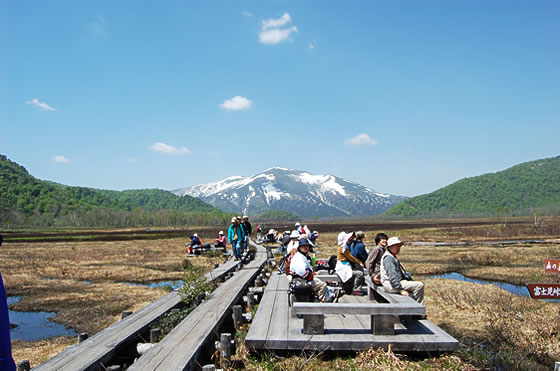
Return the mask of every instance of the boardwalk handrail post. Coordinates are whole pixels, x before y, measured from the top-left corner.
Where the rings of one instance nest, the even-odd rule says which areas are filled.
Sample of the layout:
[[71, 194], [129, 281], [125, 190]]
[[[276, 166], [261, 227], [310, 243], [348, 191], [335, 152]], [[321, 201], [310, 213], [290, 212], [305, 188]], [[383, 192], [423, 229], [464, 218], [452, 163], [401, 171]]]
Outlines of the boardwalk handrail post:
[[154, 328], [150, 330], [150, 343], [156, 343], [161, 335], [162, 332], [160, 328]]
[[249, 291], [247, 294], [247, 308], [250, 312], [251, 311], [254, 309], [256, 302], [256, 301], [254, 293]]
[[234, 305], [233, 308], [233, 313], [232, 315], [235, 329], [237, 330], [242, 327], [243, 322], [242, 309], [241, 305]]
[[85, 333], [80, 333], [78, 336], [78, 343], [80, 343], [85, 340], [88, 339], [89, 336], [87, 332], [83, 332]]
[[121, 320], [122, 319], [124, 319], [132, 314], [133, 312], [129, 310], [126, 310], [122, 312]]
[[229, 368], [231, 364], [231, 341], [232, 335], [229, 333], [222, 333], [220, 339], [220, 366], [223, 368]]
[[29, 360], [21, 360], [17, 365], [17, 371], [28, 371], [31, 369]]

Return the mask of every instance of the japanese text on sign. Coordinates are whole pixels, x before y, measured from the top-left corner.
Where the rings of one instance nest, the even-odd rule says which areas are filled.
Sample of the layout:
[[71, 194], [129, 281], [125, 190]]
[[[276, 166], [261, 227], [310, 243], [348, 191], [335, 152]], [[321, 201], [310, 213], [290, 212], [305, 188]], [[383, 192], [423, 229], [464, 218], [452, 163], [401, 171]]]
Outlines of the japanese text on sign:
[[530, 294], [533, 299], [560, 299], [560, 284], [537, 283], [539, 284], [527, 284], [528, 289]]
[[547, 272], [560, 273], [560, 259], [552, 259], [544, 258], [544, 262], [545, 272]]

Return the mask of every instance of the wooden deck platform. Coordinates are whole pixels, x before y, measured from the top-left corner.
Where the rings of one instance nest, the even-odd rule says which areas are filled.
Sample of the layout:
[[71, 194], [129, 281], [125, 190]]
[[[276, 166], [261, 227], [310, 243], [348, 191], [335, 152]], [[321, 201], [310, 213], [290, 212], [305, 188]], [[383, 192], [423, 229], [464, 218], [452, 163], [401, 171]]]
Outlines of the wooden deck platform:
[[[302, 333], [303, 319], [291, 316], [288, 304], [288, 281], [285, 275], [273, 273], [267, 286], [255, 317], [244, 342], [251, 351], [273, 350], [272, 351], [309, 349], [314, 350], [357, 351], [371, 347], [387, 349], [390, 344], [394, 351], [452, 351], [458, 348], [458, 341], [428, 320], [415, 320], [407, 323], [407, 327], [399, 323], [395, 325], [395, 335], [372, 335], [371, 330], [371, 318], [367, 315], [325, 315], [325, 334], [319, 335], [306, 335]], [[353, 303], [370, 301], [367, 296], [358, 297], [346, 295], [340, 298], [340, 302]]]

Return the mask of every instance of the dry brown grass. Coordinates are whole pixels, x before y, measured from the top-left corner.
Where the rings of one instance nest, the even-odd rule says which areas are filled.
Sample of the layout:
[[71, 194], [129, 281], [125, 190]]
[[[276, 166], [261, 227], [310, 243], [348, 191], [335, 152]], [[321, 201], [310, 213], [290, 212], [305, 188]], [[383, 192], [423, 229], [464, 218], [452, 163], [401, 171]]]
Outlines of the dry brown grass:
[[[122, 311], [129, 310], [136, 311], [169, 292], [164, 289], [128, 285], [122, 282], [142, 283], [161, 280], [179, 280], [183, 277], [184, 251], [185, 239], [173, 239], [169, 240], [107, 242], [31, 243], [3, 244], [0, 258], [0, 266], [8, 295], [19, 295], [24, 296], [21, 301], [13, 305], [11, 309], [22, 311], [42, 311], [57, 312], [51, 319], [66, 326], [72, 327], [78, 332], [87, 332], [92, 335], [120, 319]], [[55, 338], [32, 342], [13, 341], [15, 360], [29, 359], [34, 366], [45, 360], [47, 356], [63, 349], [65, 345], [76, 341], [63, 338]], [[193, 264], [203, 266], [206, 271], [210, 270], [216, 262], [222, 263], [222, 257], [203, 257], [187, 258]]]
[[[184, 259], [184, 239], [149, 241], [42, 243], [5, 243], [0, 252], [0, 269], [9, 295], [22, 295], [23, 299], [12, 309], [57, 312], [56, 321], [91, 335], [118, 320], [123, 309], [136, 311], [165, 294], [165, 290], [124, 284], [119, 282], [147, 282], [161, 280], [177, 280], [182, 278]], [[309, 370], [418, 369], [446, 369], [463, 370], [500, 367], [523, 369], [544, 368], [560, 357], [558, 337], [554, 333], [558, 311], [557, 305], [517, 297], [493, 286], [439, 279], [426, 279], [426, 305], [430, 320], [460, 340], [460, 351], [454, 354], [418, 360], [379, 350], [367, 350], [355, 356], [333, 358], [306, 354], [286, 357], [265, 355], [259, 359], [249, 356], [240, 345], [238, 357], [247, 369], [290, 370], [305, 368]], [[482, 245], [459, 247], [405, 246], [399, 256], [404, 266], [416, 276], [456, 271], [473, 278], [523, 284], [527, 282], [560, 282], [560, 276], [545, 274], [541, 258], [560, 258], [559, 245], [519, 245], [500, 248]], [[483, 227], [451, 227], [395, 230], [388, 234], [406, 241], [440, 241], [475, 240], [516, 236], [520, 238], [558, 238], [550, 221], [544, 221], [550, 225], [541, 235], [528, 225], [509, 230], [497, 224]], [[58, 337], [33, 342], [13, 341], [14, 360], [29, 359], [34, 367], [75, 342], [76, 338]], [[326, 258], [336, 253], [336, 233], [321, 233], [317, 257]], [[220, 258], [197, 257], [188, 261], [209, 270]], [[366, 231], [366, 242], [371, 244], [377, 231]]]

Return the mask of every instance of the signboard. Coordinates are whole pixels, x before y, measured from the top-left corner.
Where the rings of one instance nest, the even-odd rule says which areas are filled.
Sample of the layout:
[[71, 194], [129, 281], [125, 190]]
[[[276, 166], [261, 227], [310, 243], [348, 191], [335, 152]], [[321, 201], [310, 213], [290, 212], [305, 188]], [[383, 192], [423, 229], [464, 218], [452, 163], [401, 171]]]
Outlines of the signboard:
[[549, 272], [556, 273], [560, 274], [560, 259], [553, 259], [543, 258], [544, 262], [545, 272]]
[[531, 296], [531, 298], [536, 299], [560, 299], [560, 284], [539, 283], [535, 284], [527, 284], [527, 287]]

